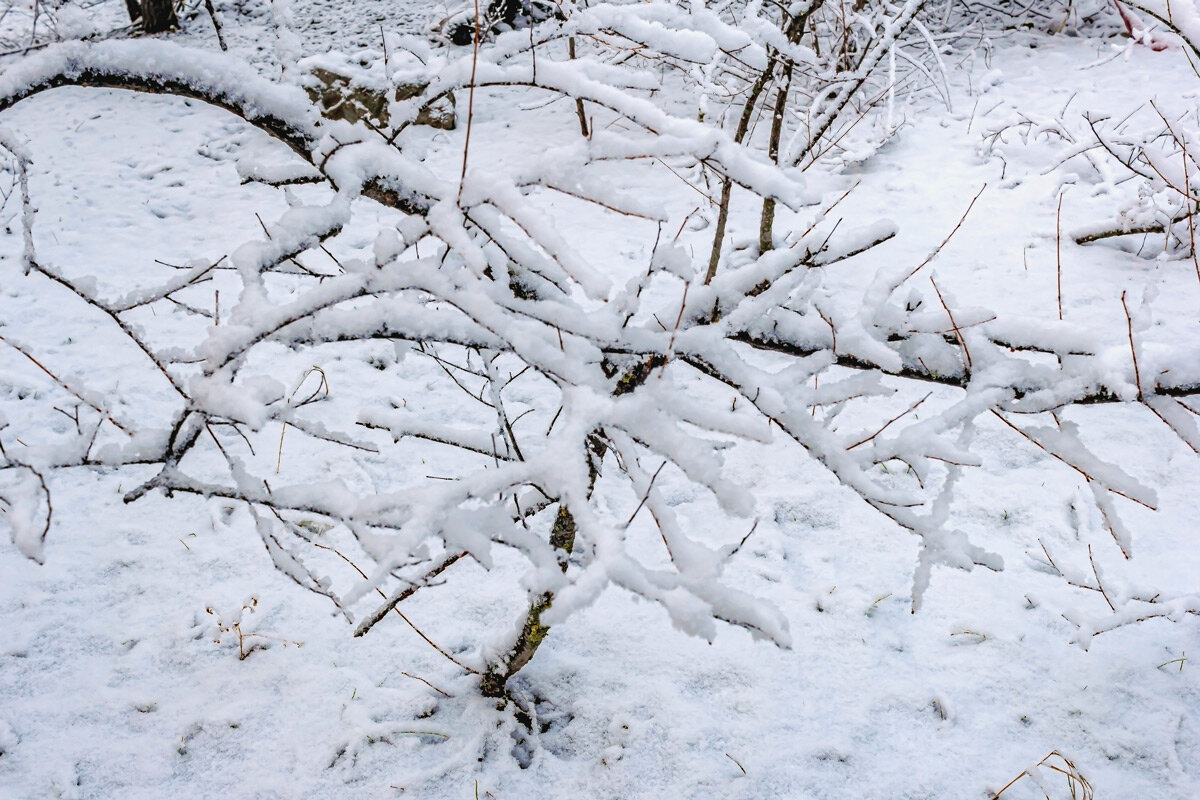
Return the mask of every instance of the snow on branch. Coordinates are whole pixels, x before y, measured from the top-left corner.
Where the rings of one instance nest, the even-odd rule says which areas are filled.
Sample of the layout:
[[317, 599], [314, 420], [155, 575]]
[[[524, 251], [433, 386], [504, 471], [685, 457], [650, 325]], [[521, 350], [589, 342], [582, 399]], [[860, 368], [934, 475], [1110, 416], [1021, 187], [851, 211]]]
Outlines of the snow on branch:
[[[883, 268], [862, 296], [842, 297], [826, 282], [829, 265], [870, 254], [896, 232], [886, 221], [841, 227], [828, 210], [805, 233], [732, 255], [699, 258], [664, 231], [685, 227], [660, 204], [616, 185], [616, 167], [645, 178], [676, 166], [798, 209], [808, 198], [800, 175], [784, 166], [809, 156], [924, 5], [912, 0], [895, 7], [872, 4], [871, 37], [855, 62], [826, 78], [839, 87], [794, 130], [800, 144], [782, 156], [690, 109], [663, 102], [644, 69], [648, 58], [709, 101], [718, 81], [739, 91], [781, 80], [809, 40], [829, 27], [807, 27], [816, 3], [789, 19], [762, 16], [782, 32], [773, 57], [734, 23], [697, 5], [598, 3], [572, 17], [480, 43], [478, 55], [431, 57], [422, 101], [461, 89], [548, 92], [583, 103], [620, 133], [596, 131], [548, 148], [514, 111], [511, 141], [485, 158], [464, 149], [462, 173], [435, 170], [403, 118], [390, 131], [320, 119], [301, 89], [270, 84], [224, 56], [198, 54], [160, 41], [52, 47], [0, 76], [0, 111], [39, 91], [66, 84], [130, 88], [204, 99], [282, 140], [327, 182], [287, 193], [288, 208], [229, 251], [228, 262], [164, 268], [158, 285], [111, 297], [30, 254], [30, 280], [66, 289], [144, 356], [143, 369], [174, 390], [148, 417], [121, 428], [98, 401], [91, 420], [63, 433], [29, 432], [37, 464], [0, 450], [0, 488], [13, 541], [36, 558], [53, 512], [42, 471], [92, 465], [153, 464], [158, 471], [125, 496], [129, 503], [155, 490], [244, 503], [274, 564], [300, 586], [331, 598], [362, 635], [424, 586], [455, 579], [455, 565], [470, 560], [490, 569], [500, 547], [521, 555], [529, 607], [517, 631], [481, 646], [484, 691], [500, 692], [549, 631], [614, 584], [660, 604], [677, 628], [710, 639], [720, 620], [786, 647], [792, 639], [782, 613], [725, 577], [744, 539], [724, 523], [696, 531], [663, 494], [660, 479], [693, 486], [701, 512], [723, 522], [757, 516], [755, 489], [729, 477], [723, 453], [783, 436], [793, 457], [813, 460], [918, 544], [912, 604], [918, 608], [936, 567], [1002, 569], [1003, 561], [953, 524], [952, 508], [960, 475], [981, 463], [971, 447], [977, 420], [999, 417], [1031, 442], [1088, 476], [1103, 503], [1111, 492], [1153, 506], [1154, 492], [1089, 451], [1069, 425], [1014, 424], [1010, 418], [1098, 400], [1143, 400], [1188, 437], [1195, 426], [1163, 397], [1198, 391], [1200, 375], [1173, 362], [1140, 375], [1126, 362], [1127, 342], [1092, 341], [1088, 331], [964, 307], [923, 273]], [[650, 266], [635, 269], [557, 226], [552, 213], [561, 194], [584, 200], [599, 224], [645, 231]], [[226, 302], [188, 301], [186, 335], [150, 336], [157, 317], [136, 314], [167, 302], [218, 274]], [[373, 451], [390, 465], [385, 478], [368, 490], [321, 466], [349, 452]], [[897, 397], [884, 376], [942, 383], [954, 397], [931, 413]], [[833, 424], [841, 408], [867, 400], [898, 404], [871, 430]], [[680, 68], [718, 55], [725, 66], [719, 76]], [[587, 34], [591, 55], [571, 58], [564, 39]], [[306, 397], [295, 389], [319, 369], [323, 389]], [[577, 119], [548, 116], [545, 125], [564, 124], [578, 136]], [[434, 403], [457, 403], [451, 415], [430, 412]]]
[[117, 40], [94, 43], [71, 42], [54, 45], [7, 68], [0, 78], [0, 112], [23, 99], [48, 89], [67, 86], [114, 88], [190, 97], [223, 107], [255, 124], [306, 157], [315, 140], [316, 115], [303, 91], [265, 79], [247, 65], [214, 53], [181, 47], [165, 41], [141, 40], [133, 41]]

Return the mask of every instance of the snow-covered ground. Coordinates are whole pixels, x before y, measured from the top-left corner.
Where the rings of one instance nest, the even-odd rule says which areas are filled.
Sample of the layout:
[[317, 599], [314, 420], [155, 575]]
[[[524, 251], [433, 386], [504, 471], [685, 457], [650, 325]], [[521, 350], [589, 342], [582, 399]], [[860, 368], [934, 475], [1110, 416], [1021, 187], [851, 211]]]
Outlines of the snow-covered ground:
[[[792, 444], [740, 445], [726, 452], [727, 473], [755, 491], [759, 524], [728, 570], [733, 583], [775, 603], [789, 621], [793, 645], [784, 650], [728, 626], [710, 643], [675, 630], [661, 608], [614, 589], [558, 627], [511, 685], [532, 721], [477, 696], [478, 678], [457, 668], [396, 618], [357, 639], [327, 603], [274, 569], [244, 508], [221, 500], [152, 494], [126, 506], [121, 494], [151, 474], [145, 468], [66, 470], [53, 475], [54, 519], [41, 566], [0, 537], [0, 798], [632, 798], [987, 798], [1055, 750], [1069, 758], [1102, 798], [1200, 798], [1200, 674], [1187, 653], [1200, 653], [1200, 622], [1155, 620], [1105, 633], [1081, 650], [1063, 611], [1103, 612], [1104, 597], [1068, 586], [1042, 564], [1042, 549], [1086, 565], [1091, 544], [1113, 586], [1150, 585], [1166, 593], [1194, 591], [1200, 571], [1200, 475], [1193, 452], [1143, 407], [1111, 404], [1067, 411], [1097, 451], [1158, 492], [1157, 512], [1118, 500], [1134, 539], [1134, 558], [1125, 563], [1088, 502], [1082, 478], [995, 420], [983, 420], [973, 446], [987, 465], [964, 476], [951, 517], [1007, 563], [1004, 572], [936, 570], [920, 613], [910, 614], [917, 540], [877, 514]], [[1094, 329], [1097, 345], [1124, 341], [1128, 331], [1120, 298], [1153, 305], [1155, 318], [1139, 332], [1143, 349], [1199, 350], [1200, 286], [1191, 261], [1143, 258], [1114, 245], [1058, 245], [1058, 190], [1063, 184], [1062, 231], [1114, 216], [1122, 188], [1090, 189], [1044, 133], [1021, 140], [1023, 119], [1062, 119], [1082, 128], [1082, 111], [1119, 118], [1154, 98], [1167, 116], [1196, 106], [1200, 83], [1179, 51], [1154, 52], [1121, 39], [1011, 34], [948, 64], [950, 109], [928, 95], [895, 111], [908, 122], [877, 154], [810, 181], [829, 202], [858, 182], [838, 213], [860, 222], [891, 218], [900, 234], [874, 251], [831, 269], [831, 284], [856, 297], [881, 263], [917, 265], [950, 233], [982, 186], [988, 187], [929, 268], [954, 304], [1054, 318], [1060, 256], [1064, 316]], [[238, 181], [236, 159], [284, 148], [225, 112], [190, 100], [68, 87], [41, 94], [0, 115], [0, 125], [29, 141], [38, 256], [115, 293], [168, 264], [221, 256], [286, 208], [280, 191]], [[23, 276], [19, 198], [5, 205], [0, 243], [0, 334], [38, 343], [45, 364], [70, 364], [72, 382], [135, 399], [122, 412], [153, 414], [157, 384], [141, 377], [136, 354], [111, 347], [105, 321], [36, 275]], [[405, 613], [436, 643], [461, 659], [521, 615], [520, 565], [501, 556], [492, 572], [461, 563], [452, 583], [428, 588], [404, 604]], [[404, 403], [439, 421], [474, 413], [428, 359], [363, 346], [354, 363], [325, 362], [333, 400], [375, 391], [359, 379], [367, 360], [412, 385]], [[438, 471], [416, 447], [409, 463], [307, 448], [289, 437], [279, 461], [296, 475], [333, 475], [363, 488], [398, 471]], [[652, 246], [635, 223], [598, 228], [567, 204], [548, 210], [556, 224], [626, 277], [645, 267]], [[562, 102], [526, 123], [509, 95], [481, 97], [471, 152], [483, 162], [514, 124], [547, 130], [574, 111]], [[728, 540], [728, 524], [690, 483], [664, 475], [661, 490], [689, 527]], [[0, 403], [56, 388], [27, 358], [0, 349]], [[340, 4], [296, 3], [295, 14], [316, 24], [307, 48], [333, 28], [369, 47], [375, 21], [365, 13], [351, 35]], [[696, 205], [693, 190], [662, 171], [630, 174], [678, 220]], [[462, 152], [462, 131], [429, 133], [427, 163], [453, 171]], [[371, 247], [371, 237], [353, 224], [329, 244], [335, 255]], [[1046, 794], [1069, 798], [1067, 778], [1044, 768]], [[1007, 799], [1047, 796], [1027, 777], [1006, 790]], [[740, 236], [757, 229], [750, 206], [731, 223]], [[711, 241], [711, 229], [683, 235], [698, 252]], [[363, 200], [358, 212], [371, 220], [389, 215]], [[847, 417], [839, 424], [870, 430], [876, 419]], [[929, 390], [893, 382], [915, 401]], [[64, 411], [45, 424], [74, 425]], [[958, 391], [941, 387], [931, 404]]]

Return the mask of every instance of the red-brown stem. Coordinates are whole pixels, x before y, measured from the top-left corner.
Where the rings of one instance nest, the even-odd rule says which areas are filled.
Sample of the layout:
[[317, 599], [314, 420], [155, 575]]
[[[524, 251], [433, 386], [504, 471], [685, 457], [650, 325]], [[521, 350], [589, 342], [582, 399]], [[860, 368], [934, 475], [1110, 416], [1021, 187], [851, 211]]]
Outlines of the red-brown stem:
[[467, 170], [469, 149], [473, 118], [473, 105], [476, 81], [476, 74], [479, 45], [481, 36], [479, 6], [478, 0], [474, 1], [475, 23], [472, 64], [469, 87], [467, 126], [465, 136], [463, 157], [458, 197], [460, 203]]
[[941, 304], [948, 315], [953, 331], [959, 343], [963, 348], [967, 371], [969, 372], [972, 368], [972, 359], [967, 345], [959, 327], [952, 313], [935, 281], [932, 277], [930, 279]]
[[1057, 291], [1058, 317], [1061, 322], [1064, 318], [1063, 311], [1062, 276], [1061, 243], [1062, 239], [1061, 234], [1061, 217], [1063, 194], [1059, 193], [1056, 219], [1056, 245]]
[[[576, 114], [580, 125], [581, 135], [585, 138], [589, 138], [590, 133], [585, 110], [584, 104], [582, 99], [576, 97], [575, 102]], [[574, 36], [568, 38], [568, 53], [569, 59], [576, 60], [576, 41]]]
[[1135, 382], [1137, 386], [1138, 392], [1137, 398], [1140, 403], [1144, 400], [1144, 396], [1133, 335], [1131, 316], [1126, 301], [1126, 292], [1122, 291], [1121, 300], [1127, 322], [1127, 329], [1135, 376]]
[[963, 224], [970, 213], [974, 205], [987, 187], [988, 183], [984, 183], [980, 190], [975, 195], [954, 227], [941, 243], [932, 251], [923, 262], [909, 272], [900, 283], [904, 282], [911, 278], [925, 266], [933, 260], [936, 256], [947, 244]]
[[1044, 452], [1077, 472], [1091, 483], [1096, 483], [1106, 490], [1132, 501], [1150, 510], [1157, 510], [1155, 507], [1118, 489], [1106, 485], [1098, 481], [1084, 469], [1066, 458], [1062, 455], [1049, 449], [1030, 434], [1010, 421], [1001, 413], [995, 409], [991, 409], [991, 413], [1012, 429]]
[[876, 438], [894, 423], [923, 404], [933, 393], [929, 392], [925, 396], [918, 400], [905, 410], [888, 421], [881, 427], [873, 433], [846, 448], [847, 450], [851, 450], [860, 446]]
[[20, 346], [0, 335], [0, 341], [17, 351], [53, 380], [58, 385], [101, 415], [124, 433], [132, 435], [133, 431], [113, 418], [109, 413], [99, 406], [83, 397], [80, 393], [72, 388], [44, 365], [35, 357]]
[[1180, 137], [1180, 143], [1182, 151], [1184, 178], [1184, 189], [1183, 198], [1189, 207], [1187, 215], [1191, 253], [1198, 280], [1200, 280], [1200, 255], [1197, 255], [1195, 229], [1195, 211], [1194, 202], [1190, 195], [1191, 191], [1188, 165], [1189, 157], [1185, 137]]

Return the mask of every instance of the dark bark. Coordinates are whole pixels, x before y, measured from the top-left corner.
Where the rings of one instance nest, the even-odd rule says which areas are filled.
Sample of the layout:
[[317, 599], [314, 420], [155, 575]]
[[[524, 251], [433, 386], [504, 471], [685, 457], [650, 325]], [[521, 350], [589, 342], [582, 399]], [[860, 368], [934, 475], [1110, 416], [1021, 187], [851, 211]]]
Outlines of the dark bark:
[[[553, 601], [553, 593], [544, 592], [532, 603], [520, 634], [502, 662], [491, 666], [481, 680], [481, 693], [487, 697], [500, 698], [505, 696], [508, 680], [529, 662], [550, 630], [548, 626], [541, 623], [541, 614], [550, 608]], [[550, 536], [550, 542], [560, 553], [561, 568], [565, 573], [567, 566], [567, 557], [573, 549], [577, 527], [574, 518], [565, 505], [560, 505]]]
[[[541, 622], [541, 615], [552, 606], [554, 595], [550, 592], [543, 592], [535, 598], [527, 612], [521, 633], [503, 658], [489, 666], [481, 681], [481, 692], [485, 697], [502, 698], [506, 696], [508, 680], [530, 661], [551, 629]], [[577, 530], [575, 519], [566, 505], [560, 504], [549, 538], [550, 544], [556, 549], [561, 570], [565, 573], [568, 567], [568, 558], [574, 547]], [[607, 447], [598, 434], [594, 433], [587, 438], [589, 465], [589, 497], [599, 473], [599, 463], [604, 457]], [[646, 367], [639, 372], [635, 367], [636, 381], [639, 385], [649, 374], [650, 368]], [[614, 394], [619, 394], [628, 377], [627, 372]]]
[[[119, 65], [105, 64], [69, 65], [59, 72], [47, 75], [32, 83], [0, 91], [0, 112], [7, 110], [19, 102], [47, 90], [67, 86], [98, 88], [117, 88], [140, 92], [193, 98], [229, 111], [285, 144], [299, 156], [323, 173], [323, 163], [314, 162], [313, 150], [317, 141], [311, 128], [288, 119], [273, 116], [254, 105], [238, 88], [215, 84], [203, 85], [183, 79], [159, 75], [141, 75]], [[431, 204], [428, 198], [407, 190], [396, 181], [374, 177], [362, 187], [362, 194], [382, 204], [410, 214], [421, 215], [428, 213]]]
[[[760, 97], [774, 78], [776, 67], [781, 61], [790, 67], [792, 63], [789, 57], [770, 47], [767, 66], [760, 73], [750, 90], [742, 111], [734, 137], [734, 142], [740, 144], [746, 137]], [[713, 244], [704, 284], [709, 285], [717, 273], [727, 225], [732, 186], [732, 181], [727, 175], [723, 180]], [[797, 44], [803, 36], [808, 19], [821, 5], [824, 0], [816, 0], [803, 12], [789, 19], [783, 29], [786, 39], [792, 44]]]
[[150, 34], [162, 33], [178, 28], [178, 23], [173, 0], [142, 0], [142, 25], [143, 33]]
[[[772, 163], [777, 163], [786, 107], [792, 76], [792, 65], [790, 61], [785, 64], [783, 85], [778, 90], [772, 121], [768, 150], [768, 155]], [[773, 228], [776, 209], [776, 200], [764, 197], [760, 221], [759, 244], [760, 253], [765, 253], [773, 249]]]
[[[584, 138], [590, 138], [589, 126], [587, 120], [584, 104], [582, 99], [576, 97], [575, 102], [576, 113], [580, 125], [581, 133]], [[573, 61], [576, 57], [576, 41], [574, 36], [568, 38], [568, 57]]]

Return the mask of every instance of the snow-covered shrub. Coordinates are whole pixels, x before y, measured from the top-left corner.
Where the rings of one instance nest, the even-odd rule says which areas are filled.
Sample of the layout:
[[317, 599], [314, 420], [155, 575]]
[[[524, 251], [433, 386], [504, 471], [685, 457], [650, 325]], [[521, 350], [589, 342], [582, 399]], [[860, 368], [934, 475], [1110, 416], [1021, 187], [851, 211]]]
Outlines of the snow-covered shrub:
[[71, 0], [54, 0], [47, 2], [40, 0], [7, 0], [0, 4], [0, 53], [8, 54], [26, 52], [43, 46], [51, 42], [84, 38], [94, 35], [105, 27], [95, 19], [94, 14], [79, 3]]
[[[1162, 244], [1157, 252], [1195, 257], [1195, 232], [1200, 191], [1200, 165], [1197, 161], [1199, 141], [1196, 135], [1199, 111], [1195, 108], [1183, 116], [1168, 117], [1153, 102], [1148, 109], [1136, 109], [1122, 120], [1087, 119], [1091, 135], [1086, 139], [1090, 149], [1095, 147], [1110, 164], [1108, 172], [1119, 170], [1123, 177], [1133, 177], [1136, 194], [1119, 212], [1118, 221], [1075, 232], [1076, 241], [1082, 243], [1132, 234], [1159, 233]], [[1122, 19], [1133, 42], [1156, 51], [1178, 50], [1194, 64], [1200, 55], [1200, 14], [1193, 2], [1175, 3], [1145, 0], [1123, 4], [1133, 10], [1122, 9]], [[1145, 15], [1153, 23], [1147, 24], [1135, 12]]]
[[[148, 389], [138, 398], [79, 386], [14, 324], [3, 328], [5, 356], [41, 372], [46, 391], [6, 396], [0, 426], [0, 495], [15, 546], [39, 561], [53, 514], [52, 473], [69, 467], [152, 468], [153, 474], [124, 496], [131, 503], [152, 492], [217, 498], [244, 506], [275, 565], [299, 585], [328, 597], [361, 636], [422, 588], [454, 578], [460, 561], [491, 567], [501, 549], [522, 559], [528, 604], [496, 638], [453, 660], [494, 697], [532, 656], [549, 630], [613, 585], [657, 603], [683, 631], [711, 639], [721, 621], [786, 647], [792, 639], [784, 616], [724, 575], [754, 528], [755, 498], [722, 467], [726, 448], [783, 438], [920, 544], [911, 605], [918, 608], [936, 566], [1002, 568], [1002, 561], [949, 522], [956, 481], [982, 460], [970, 448], [977, 418], [993, 416], [1084, 475], [1116, 541], [1128, 547], [1112, 495], [1153, 506], [1155, 492], [1088, 451], [1074, 426], [1054, 413], [1077, 402], [1142, 401], [1200, 443], [1186, 407], [1170, 395], [1193, 389], [1200, 377], [1172, 359], [1131, 364], [1126, 343], [1098, 343], [1079, 326], [961, 307], [916, 265], [877, 264], [865, 290], [851, 297], [830, 288], [824, 268], [868, 251], [895, 233], [889, 222], [844, 223], [805, 188], [802, 170], [837, 152], [856, 116], [892, 97], [889, 60], [925, 3], [860, 4], [848, 23], [815, 0], [785, 9], [749, 2], [735, 17], [697, 4], [604, 2], [462, 49], [436, 49], [416, 40], [399, 41], [384, 65], [387, 81], [425, 84], [422, 95], [390, 104], [387, 130], [322, 120], [301, 88], [273, 83], [225, 58], [150, 41], [61, 46], [32, 57], [0, 76], [0, 110], [54, 85], [117, 86], [199, 98], [230, 110], [288, 147], [239, 161], [242, 179], [283, 186], [287, 208], [221, 259], [194, 258], [115, 289], [40, 257], [37, 206], [26, 179], [30, 156], [12, 131], [1, 140], [13, 156], [25, 284], [63, 290], [138, 357]], [[558, 202], [644, 233], [648, 258], [634, 267], [561, 231], [552, 214]], [[531, 115], [514, 102], [502, 147], [470, 137], [477, 102], [513, 91], [570, 103], [567, 113]], [[461, 158], [437, 163], [414, 120], [431, 101], [456, 93], [463, 132]], [[1107, 620], [1079, 619], [1083, 639], [1115, 620], [1196, 611], [1198, 599], [1128, 596]], [[655, 195], [626, 187], [683, 176], [712, 206], [674, 214]], [[447, 416], [415, 402], [406, 364], [423, 360], [443, 375], [416, 390], [439, 400], [458, 392], [466, 410]], [[689, 499], [720, 523], [697, 531], [656, 483], [663, 471], [697, 489]], [[763, 203], [757, 240], [724, 242], [736, 196]], [[894, 404], [896, 380], [948, 387], [942, 401]], [[696, 252], [685, 236], [707, 212], [716, 216], [711, 250]], [[850, 403], [884, 409], [871, 427], [839, 426]], [[350, 452], [388, 465], [368, 480], [348, 477]], [[754, 138], [751, 124], [765, 108], [777, 113], [772, 130]], [[772, 229], [776, 205], [791, 210], [787, 236]], [[365, 245], [337, 244], [344, 230]]]
[[1195, 252], [1197, 195], [1200, 190], [1200, 166], [1195, 157], [1200, 143], [1195, 134], [1197, 124], [1196, 111], [1181, 119], [1168, 119], [1153, 107], [1144, 114], [1134, 114], [1114, 124], [1112, 120], [1088, 120], [1091, 142], [1098, 146], [1105, 159], [1110, 180], [1135, 177], [1134, 189], [1114, 221], [1106, 221], [1071, 233], [1079, 244], [1117, 237], [1154, 235], [1154, 244], [1141, 240], [1138, 251], [1150, 257], [1162, 253], [1175, 257], [1186, 257]]
[[[1167, 113], [1153, 100], [1117, 118], [1098, 116], [1084, 109], [1068, 112], [1069, 104], [1056, 117], [1014, 109], [985, 125], [982, 152], [1008, 162], [1011, 158], [1033, 163], [1040, 171], [1058, 170], [1064, 183], [1082, 183], [1094, 194], [1112, 197], [1115, 215], [1066, 232], [1080, 245], [1115, 238], [1142, 257], [1188, 258], [1194, 251], [1200, 168], [1196, 155], [1200, 144], [1195, 133], [1200, 117], [1195, 106], [1181, 114], [1177, 110]], [[1191, 3], [1175, 5], [1151, 2], [1117, 4], [1130, 39], [1126, 47], [1147, 47], [1167, 58], [1183, 56], [1193, 60], [1199, 55], [1195, 43], [1200, 40], [1200, 19]], [[1139, 12], [1156, 21], [1150, 26], [1141, 20]]]
[[1113, 0], [1052, 0], [1034, 3], [1005, 0], [998, 2], [979, 2], [975, 0], [950, 0], [943, 3], [936, 3], [930, 14], [930, 23], [940, 22], [940, 26], [948, 31], [979, 36], [1015, 30], [1024, 30], [1055, 34], [1066, 32], [1090, 23], [1104, 15], [1114, 13]]

